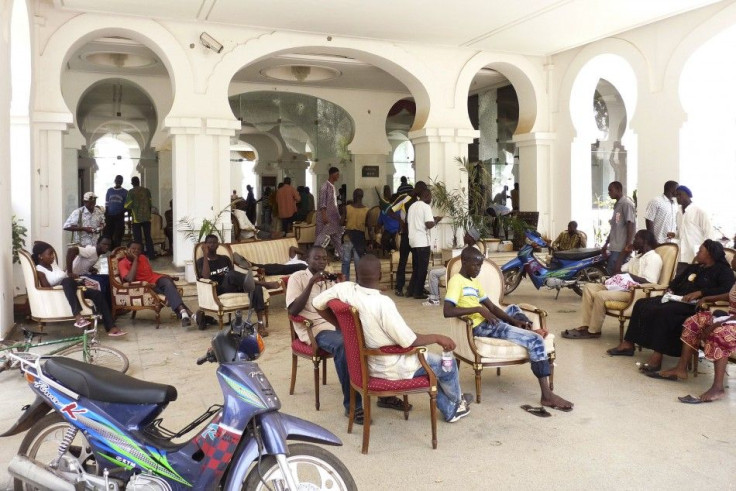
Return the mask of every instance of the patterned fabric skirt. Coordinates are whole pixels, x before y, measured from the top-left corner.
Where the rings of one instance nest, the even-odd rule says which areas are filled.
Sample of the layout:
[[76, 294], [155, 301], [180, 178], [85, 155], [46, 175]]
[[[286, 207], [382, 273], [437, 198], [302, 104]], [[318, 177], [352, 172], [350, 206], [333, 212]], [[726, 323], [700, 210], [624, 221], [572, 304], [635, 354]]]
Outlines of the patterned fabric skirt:
[[[720, 326], [714, 330], [705, 341], [704, 353], [707, 359], [713, 361], [721, 359], [729, 356], [736, 351], [736, 323], [729, 323]], [[686, 319], [683, 325], [683, 330], [681, 338], [684, 343], [696, 350], [700, 348], [699, 336], [701, 331], [714, 322], [718, 322], [718, 318], [714, 318], [712, 313], [708, 311], [702, 311]]]

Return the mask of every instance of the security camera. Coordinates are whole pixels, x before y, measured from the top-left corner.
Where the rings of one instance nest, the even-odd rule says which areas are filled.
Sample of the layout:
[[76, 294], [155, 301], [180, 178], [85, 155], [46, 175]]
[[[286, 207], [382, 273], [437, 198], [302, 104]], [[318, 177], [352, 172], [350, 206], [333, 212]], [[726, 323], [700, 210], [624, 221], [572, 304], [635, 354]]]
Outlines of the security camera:
[[202, 32], [200, 36], [200, 40], [203, 46], [216, 52], [216, 53], [220, 53], [223, 49], [223, 45], [216, 40], [206, 32]]

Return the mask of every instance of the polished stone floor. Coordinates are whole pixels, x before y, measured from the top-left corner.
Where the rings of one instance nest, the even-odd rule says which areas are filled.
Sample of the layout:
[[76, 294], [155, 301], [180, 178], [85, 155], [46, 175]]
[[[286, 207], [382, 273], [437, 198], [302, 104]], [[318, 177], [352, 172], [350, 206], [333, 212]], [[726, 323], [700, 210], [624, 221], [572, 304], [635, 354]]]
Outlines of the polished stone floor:
[[[678, 403], [677, 396], [703, 393], [712, 382], [713, 366], [707, 362], [700, 364], [700, 376], [681, 382], [656, 381], [639, 374], [634, 362], [646, 360], [647, 351], [628, 357], [609, 358], [604, 351], [618, 343], [617, 321], [607, 319], [602, 338], [593, 340], [568, 340], [557, 337], [556, 392], [575, 402], [575, 411], [568, 413], [553, 411], [551, 418], [538, 418], [521, 410], [519, 405], [539, 403], [539, 388], [527, 365], [505, 368], [498, 377], [493, 369], [483, 372], [483, 403], [471, 406], [470, 416], [454, 424], [438, 422], [438, 450], [431, 450], [428, 397], [412, 396], [414, 408], [407, 422], [399, 411], [374, 408], [369, 455], [361, 455], [361, 427], [347, 434], [347, 419], [342, 415], [341, 398], [333, 366], [328, 366], [328, 384], [321, 389], [321, 411], [315, 411], [310, 366], [300, 359], [295, 395], [288, 395], [291, 360], [287, 319], [282, 295], [272, 298], [270, 335], [260, 365], [283, 400], [282, 410], [325, 426], [341, 438], [345, 446], [331, 449], [350, 468], [360, 489], [645, 489], [733, 489], [736, 464], [736, 393], [727, 389], [727, 398], [710, 404], [690, 405]], [[166, 427], [181, 427], [214, 403], [221, 402], [219, 388], [214, 382], [214, 365], [195, 366], [194, 360], [205, 351], [215, 329], [182, 328], [166, 311], [161, 329], [155, 330], [150, 314], [141, 313], [135, 321], [123, 316], [118, 324], [130, 334], [114, 340], [102, 334], [102, 342], [125, 352], [131, 360], [130, 376], [177, 386], [180, 397], [164, 412]], [[549, 312], [548, 328], [555, 333], [578, 324], [580, 299], [572, 291], [563, 291], [556, 301], [552, 290], [536, 291], [527, 280], [506, 301], [534, 303]], [[32, 402], [32, 394], [16, 371], [0, 374], [0, 429], [11, 426], [23, 405]], [[442, 332], [445, 324], [440, 307], [422, 307], [420, 301], [396, 298], [400, 312], [418, 333]], [[5, 468], [24, 436], [6, 438], [0, 444], [0, 468]], [[465, 391], [474, 391], [473, 373], [467, 365], [461, 367], [461, 383]], [[0, 490], [11, 485], [7, 473], [0, 470]], [[196, 305], [196, 292], [188, 286], [186, 302]], [[727, 382], [733, 387], [736, 368], [731, 365]], [[55, 333], [70, 332], [69, 326], [48, 328]]]

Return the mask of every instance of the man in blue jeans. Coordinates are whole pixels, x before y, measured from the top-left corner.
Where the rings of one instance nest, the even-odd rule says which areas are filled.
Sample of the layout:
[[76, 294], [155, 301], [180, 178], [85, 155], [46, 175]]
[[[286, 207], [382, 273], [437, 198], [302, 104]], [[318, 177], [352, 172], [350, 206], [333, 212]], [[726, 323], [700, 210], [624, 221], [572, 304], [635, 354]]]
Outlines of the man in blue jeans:
[[[335, 281], [325, 272], [328, 262], [328, 256], [326, 251], [323, 247], [314, 246], [307, 252], [307, 269], [293, 273], [290, 277], [288, 282], [285, 301], [289, 315], [302, 317], [310, 322], [313, 335], [318, 346], [333, 355], [336, 370], [343, 394], [343, 404], [347, 415], [349, 405], [350, 383], [344, 349], [342, 333], [336, 330], [336, 326], [323, 318], [312, 303], [313, 299], [323, 292], [335, 286]], [[379, 398], [377, 405], [381, 407], [403, 410], [403, 401], [395, 397]], [[309, 345], [310, 341], [306, 326], [295, 321], [294, 325], [298, 338]], [[359, 395], [356, 401], [356, 415], [354, 421], [358, 424], [362, 424], [363, 420], [362, 401]]]
[[[371, 349], [394, 345], [405, 347], [438, 344], [446, 351], [452, 351], [455, 347], [454, 341], [447, 336], [436, 334], [416, 334], [404, 321], [391, 298], [381, 294], [380, 287], [381, 269], [379, 259], [368, 253], [359, 260], [357, 273], [358, 283], [343, 282], [317, 296], [313, 301], [314, 308], [332, 324], [338, 324], [334, 315], [327, 305], [330, 300], [337, 299], [350, 304], [359, 311], [366, 346]], [[447, 422], [453, 423], [469, 414], [469, 401], [472, 396], [463, 394], [460, 387], [457, 365], [454, 359], [448, 370], [443, 369], [441, 356], [428, 352], [425, 356], [427, 363], [437, 377], [438, 390], [436, 402], [439, 410]], [[368, 357], [368, 375], [391, 380], [404, 380], [427, 374], [415, 354]]]
[[549, 385], [550, 366], [544, 343], [547, 332], [541, 329], [532, 331], [532, 324], [516, 305], [509, 306], [505, 311], [493, 304], [483, 290], [477, 278], [484, 260], [483, 255], [476, 248], [466, 247], [461, 254], [461, 268], [458, 274], [453, 275], [448, 282], [443, 312], [445, 318], [454, 317], [469, 316], [474, 324], [473, 336], [503, 339], [528, 349], [532, 372], [538, 379], [541, 390], [541, 405], [564, 411], [572, 411], [572, 403], [553, 393]]

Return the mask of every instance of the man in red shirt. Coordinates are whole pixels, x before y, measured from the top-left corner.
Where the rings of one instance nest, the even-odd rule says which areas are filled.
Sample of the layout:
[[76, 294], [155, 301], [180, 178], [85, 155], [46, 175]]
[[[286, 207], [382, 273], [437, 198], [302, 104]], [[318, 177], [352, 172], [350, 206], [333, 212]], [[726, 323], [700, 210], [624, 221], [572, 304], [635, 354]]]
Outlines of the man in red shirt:
[[173, 281], [172, 277], [154, 272], [147, 257], [142, 254], [143, 250], [142, 244], [134, 241], [129, 243], [126, 253], [126, 257], [119, 262], [119, 274], [124, 282], [144, 281], [151, 284], [155, 285], [154, 290], [165, 295], [168, 304], [180, 318], [182, 327], [186, 327], [191, 325], [191, 320], [192, 312], [184, 303]]
[[278, 213], [281, 220], [284, 233], [289, 233], [297, 211], [297, 207], [296, 203], [300, 202], [301, 198], [299, 194], [294, 187], [291, 186], [291, 178], [287, 177], [284, 180], [283, 185], [276, 191], [276, 198], [278, 205]]

